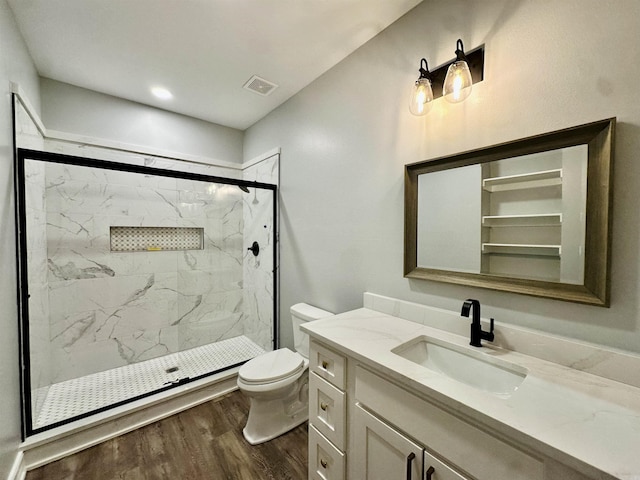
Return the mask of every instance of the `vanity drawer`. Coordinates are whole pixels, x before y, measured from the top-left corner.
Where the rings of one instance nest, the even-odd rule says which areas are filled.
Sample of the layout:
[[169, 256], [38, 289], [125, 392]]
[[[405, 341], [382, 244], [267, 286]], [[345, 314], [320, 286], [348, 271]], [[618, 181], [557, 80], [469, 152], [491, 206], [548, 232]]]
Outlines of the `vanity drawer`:
[[314, 372], [319, 376], [338, 388], [343, 390], [346, 388], [345, 361], [345, 357], [313, 341], [312, 340], [310, 348], [310, 371]]
[[310, 377], [309, 388], [309, 420], [311, 424], [340, 450], [345, 450], [345, 416], [346, 410], [345, 393], [339, 390], [312, 372], [309, 376]]
[[309, 457], [308, 461], [309, 467], [309, 480], [341, 480], [345, 478], [345, 454], [332, 445], [313, 425], [309, 425]]

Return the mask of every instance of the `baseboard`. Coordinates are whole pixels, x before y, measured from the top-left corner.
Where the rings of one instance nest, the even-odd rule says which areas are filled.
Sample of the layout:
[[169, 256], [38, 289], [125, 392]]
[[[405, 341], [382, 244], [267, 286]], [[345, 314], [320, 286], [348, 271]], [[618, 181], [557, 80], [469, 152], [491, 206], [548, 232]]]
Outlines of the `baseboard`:
[[[208, 401], [237, 389], [237, 377], [234, 373], [216, 381], [198, 388], [192, 388], [177, 395], [159, 400], [151, 401], [145, 405], [138, 405], [129, 412], [121, 413], [110, 419], [101, 420], [94, 423], [58, 433], [50, 433], [44, 438], [31, 437], [22, 446], [24, 457], [22, 463], [24, 472], [29, 471], [96, 445]], [[24, 474], [20, 477], [14, 478], [24, 480]]]
[[6, 480], [24, 480], [26, 476], [27, 471], [26, 466], [24, 459], [24, 455], [22, 451], [18, 451], [12, 467]]

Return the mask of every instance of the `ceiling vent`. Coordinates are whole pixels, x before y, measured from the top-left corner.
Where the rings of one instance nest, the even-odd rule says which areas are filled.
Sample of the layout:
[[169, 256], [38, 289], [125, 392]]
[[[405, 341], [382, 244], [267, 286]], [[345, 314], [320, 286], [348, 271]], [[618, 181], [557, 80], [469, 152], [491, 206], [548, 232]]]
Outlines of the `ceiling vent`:
[[279, 86], [275, 84], [255, 75], [246, 82], [243, 88], [263, 96], [267, 96], [273, 92], [273, 91]]

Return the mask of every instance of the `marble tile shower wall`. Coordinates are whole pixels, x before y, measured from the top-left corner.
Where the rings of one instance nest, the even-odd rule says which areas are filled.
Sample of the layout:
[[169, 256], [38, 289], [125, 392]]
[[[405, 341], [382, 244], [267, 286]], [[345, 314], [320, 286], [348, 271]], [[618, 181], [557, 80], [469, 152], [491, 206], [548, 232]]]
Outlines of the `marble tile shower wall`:
[[[243, 334], [243, 210], [241, 192], [237, 187], [65, 165], [47, 164], [46, 179], [48, 273], [52, 383], [152, 358]], [[204, 250], [133, 252], [110, 252], [109, 226], [179, 226], [204, 228]]]
[[[251, 188], [250, 193], [243, 195], [243, 209], [245, 244], [250, 245], [256, 240], [260, 246], [260, 254], [256, 257], [250, 252], [244, 255], [243, 269], [244, 275], [243, 304], [247, 316], [245, 322], [245, 335], [266, 350], [272, 350], [273, 346], [274, 293], [274, 265], [277, 260], [273, 255], [273, 234], [274, 224], [277, 220], [273, 215], [274, 196], [270, 190], [260, 190]], [[279, 155], [275, 155], [245, 169], [243, 173], [243, 179], [265, 183], [278, 184], [279, 180]]]

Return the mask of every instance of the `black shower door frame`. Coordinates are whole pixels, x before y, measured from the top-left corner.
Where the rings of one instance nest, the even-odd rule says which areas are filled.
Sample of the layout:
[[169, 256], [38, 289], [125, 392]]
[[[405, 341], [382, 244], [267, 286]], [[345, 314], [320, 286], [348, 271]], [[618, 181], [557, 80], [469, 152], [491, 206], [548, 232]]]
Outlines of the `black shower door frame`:
[[29, 149], [17, 148], [14, 164], [16, 199], [15, 203], [18, 291], [18, 310], [20, 349], [22, 420], [22, 437], [23, 441], [30, 436], [160, 393], [242, 365], [245, 361], [198, 376], [180, 381], [137, 396], [38, 428], [33, 428], [30, 364], [28, 263], [26, 228], [26, 189], [25, 160], [35, 160], [45, 162], [158, 176], [251, 188], [258, 188], [273, 191], [273, 224], [272, 237], [273, 259], [273, 349], [278, 349], [278, 328], [279, 324], [278, 307], [279, 258], [278, 253], [278, 187], [274, 184], [265, 183], [166, 169], [89, 158]]

